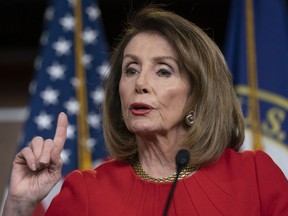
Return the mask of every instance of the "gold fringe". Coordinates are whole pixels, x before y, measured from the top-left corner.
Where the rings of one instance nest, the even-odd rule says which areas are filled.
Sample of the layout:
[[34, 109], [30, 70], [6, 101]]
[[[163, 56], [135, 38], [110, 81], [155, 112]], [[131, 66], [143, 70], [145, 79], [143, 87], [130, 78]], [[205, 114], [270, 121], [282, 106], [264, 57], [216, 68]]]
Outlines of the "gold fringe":
[[249, 107], [249, 119], [251, 123], [252, 134], [254, 149], [262, 149], [262, 141], [260, 125], [260, 116], [259, 101], [257, 96], [258, 88], [257, 68], [256, 49], [255, 40], [254, 23], [253, 0], [246, 0], [246, 22], [247, 54], [247, 62], [248, 80], [248, 84], [250, 88]]
[[76, 76], [79, 82], [76, 88], [76, 93], [78, 101], [80, 105], [79, 112], [77, 116], [78, 150], [78, 167], [80, 170], [92, 168], [92, 161], [91, 152], [88, 146], [87, 147], [87, 143], [89, 136], [89, 130], [88, 125], [86, 120], [87, 116], [87, 99], [86, 78], [86, 74], [82, 62], [82, 57], [84, 53], [83, 43], [81, 38], [82, 30], [82, 11], [81, 0], [76, 0], [74, 9], [75, 19], [75, 29], [74, 33], [75, 41], [75, 64]]

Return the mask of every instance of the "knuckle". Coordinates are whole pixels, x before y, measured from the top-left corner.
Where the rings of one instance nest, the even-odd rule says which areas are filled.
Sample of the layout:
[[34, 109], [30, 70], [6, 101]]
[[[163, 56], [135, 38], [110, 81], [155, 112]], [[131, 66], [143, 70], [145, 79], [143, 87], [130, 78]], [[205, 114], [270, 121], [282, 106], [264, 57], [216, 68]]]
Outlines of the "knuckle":
[[26, 147], [22, 149], [18, 154], [19, 155], [23, 155], [25, 157], [29, 156], [29, 154], [30, 156], [32, 152], [30, 147]]
[[43, 142], [43, 138], [41, 136], [37, 136], [33, 138], [31, 142], [34, 143], [32, 142], [36, 143]]
[[55, 144], [53, 140], [51, 139], [46, 139], [44, 142], [45, 147], [49, 148], [48, 149], [52, 148]]
[[31, 141], [29, 147], [30, 145], [33, 149], [35, 146], [38, 146], [42, 144], [43, 144], [44, 141], [42, 137], [38, 136], [34, 137]]
[[34, 160], [34, 156], [32, 151], [30, 147], [26, 147], [22, 149], [17, 155], [19, 157], [23, 158], [27, 161], [31, 161]]

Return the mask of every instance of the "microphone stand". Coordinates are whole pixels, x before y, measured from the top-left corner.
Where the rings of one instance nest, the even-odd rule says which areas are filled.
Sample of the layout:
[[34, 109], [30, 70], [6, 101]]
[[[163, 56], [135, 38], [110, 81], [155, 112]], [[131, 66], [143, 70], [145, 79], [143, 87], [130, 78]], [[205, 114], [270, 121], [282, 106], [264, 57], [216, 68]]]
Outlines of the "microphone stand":
[[176, 175], [175, 179], [173, 183], [168, 197], [164, 211], [163, 216], [167, 216], [168, 211], [169, 209], [173, 194], [174, 191], [177, 183], [178, 181], [179, 175], [181, 171], [179, 172], [177, 172]]
[[174, 180], [171, 188], [170, 191], [165, 207], [164, 211], [163, 216], [167, 216], [167, 215], [170, 205], [173, 195], [176, 185], [178, 181], [179, 176], [182, 170], [189, 162], [190, 158], [190, 154], [188, 151], [188, 150], [183, 149], [179, 151], [176, 156], [176, 176]]

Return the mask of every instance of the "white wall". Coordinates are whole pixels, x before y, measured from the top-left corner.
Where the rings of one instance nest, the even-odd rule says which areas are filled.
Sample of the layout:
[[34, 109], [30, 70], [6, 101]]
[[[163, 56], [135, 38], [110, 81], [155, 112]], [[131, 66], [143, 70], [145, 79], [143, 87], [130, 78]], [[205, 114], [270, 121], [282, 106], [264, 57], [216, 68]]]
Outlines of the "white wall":
[[4, 197], [5, 190], [8, 184], [10, 175], [10, 171], [12, 166], [12, 162], [16, 152], [20, 137], [22, 132], [22, 128], [23, 122], [26, 117], [26, 107], [8, 107], [2, 108], [0, 106], [0, 206]]

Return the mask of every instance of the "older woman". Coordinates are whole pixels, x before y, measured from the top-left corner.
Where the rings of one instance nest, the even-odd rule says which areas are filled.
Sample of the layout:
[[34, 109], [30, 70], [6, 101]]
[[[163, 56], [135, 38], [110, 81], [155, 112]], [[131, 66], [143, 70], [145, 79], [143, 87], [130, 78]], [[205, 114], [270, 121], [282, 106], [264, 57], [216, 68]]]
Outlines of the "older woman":
[[[228, 69], [222, 54], [214, 43], [199, 28], [175, 14], [155, 8], [146, 8], [138, 13], [130, 24], [123, 38], [112, 56], [110, 73], [106, 83], [106, 95], [103, 109], [106, 146], [114, 159], [103, 164], [94, 170], [75, 171], [68, 175], [59, 194], [55, 197], [47, 211], [47, 215], [159, 215], [163, 214], [169, 192], [176, 175], [175, 156], [180, 149], [187, 149], [190, 153], [190, 163], [179, 173], [179, 179], [171, 204], [168, 209], [169, 215], [288, 215], [288, 183], [284, 175], [267, 154], [261, 151], [237, 152], [244, 139], [244, 127], [242, 113], [235, 94]], [[29, 215], [37, 203], [45, 197], [60, 177], [62, 163], [60, 153], [66, 139], [67, 118], [65, 114], [60, 113], [54, 140], [43, 140], [40, 136], [33, 139], [30, 146], [19, 153], [14, 160], [9, 193], [6, 201], [4, 215]]]

